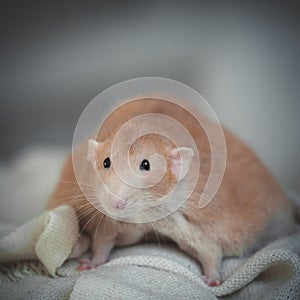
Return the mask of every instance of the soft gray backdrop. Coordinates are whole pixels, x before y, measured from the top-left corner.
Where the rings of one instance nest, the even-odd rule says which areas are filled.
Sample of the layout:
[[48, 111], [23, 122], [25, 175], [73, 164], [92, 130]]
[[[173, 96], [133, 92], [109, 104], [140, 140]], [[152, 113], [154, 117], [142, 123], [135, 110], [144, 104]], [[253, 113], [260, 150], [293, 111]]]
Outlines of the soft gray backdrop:
[[212, 106], [223, 123], [252, 146], [281, 184], [300, 191], [300, 144], [299, 140], [300, 118], [299, 86], [300, 72], [299, 9], [295, 2], [287, 1], [253, 2], [245, 3], [229, 1], [186, 2], [168, 1], [117, 1], [110, 4], [98, 2], [54, 1], [20, 2], [1, 7], [1, 23], [0, 89], [1, 93], [0, 126], [1, 145], [0, 150], [0, 160], [4, 163], [22, 150], [35, 145], [63, 146], [70, 147], [74, 128], [82, 110], [102, 90], [118, 82], [136, 77], [151, 76], [160, 76], [182, 81], [200, 92]]

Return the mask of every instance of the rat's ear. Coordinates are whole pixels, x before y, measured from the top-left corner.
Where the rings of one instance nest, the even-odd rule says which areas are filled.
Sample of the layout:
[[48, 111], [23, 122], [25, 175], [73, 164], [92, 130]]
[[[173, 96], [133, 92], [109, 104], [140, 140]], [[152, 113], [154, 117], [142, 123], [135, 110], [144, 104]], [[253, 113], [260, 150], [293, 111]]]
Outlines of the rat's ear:
[[178, 181], [182, 180], [186, 175], [188, 172], [190, 168], [190, 164], [194, 156], [194, 152], [191, 148], [183, 147], [179, 147], [173, 149], [170, 154], [171, 162], [171, 171], [175, 176], [177, 180]]
[[99, 149], [101, 145], [101, 143], [96, 141], [97, 140], [90, 139], [88, 142], [87, 160], [90, 162], [95, 170], [97, 169], [97, 165], [96, 154]]

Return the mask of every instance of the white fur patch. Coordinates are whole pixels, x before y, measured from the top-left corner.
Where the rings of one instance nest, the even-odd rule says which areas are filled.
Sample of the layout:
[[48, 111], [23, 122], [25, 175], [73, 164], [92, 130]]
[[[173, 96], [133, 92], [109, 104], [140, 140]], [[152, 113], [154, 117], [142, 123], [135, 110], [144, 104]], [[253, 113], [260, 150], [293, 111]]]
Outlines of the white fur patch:
[[91, 139], [88, 142], [88, 146], [87, 157], [86, 157], [88, 161], [92, 164], [93, 167], [96, 171], [97, 167], [96, 154], [100, 147], [101, 143]]

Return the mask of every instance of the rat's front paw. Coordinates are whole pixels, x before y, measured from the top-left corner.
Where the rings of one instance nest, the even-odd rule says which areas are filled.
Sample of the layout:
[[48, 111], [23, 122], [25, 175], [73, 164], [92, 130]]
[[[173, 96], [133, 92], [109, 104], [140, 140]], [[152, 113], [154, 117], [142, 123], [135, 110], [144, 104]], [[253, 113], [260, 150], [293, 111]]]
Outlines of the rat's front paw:
[[79, 259], [79, 264], [80, 264], [77, 269], [79, 271], [89, 270], [97, 267], [103, 265], [106, 261], [105, 259], [101, 258], [92, 259], [92, 260], [85, 258], [81, 259]]
[[214, 268], [210, 268], [208, 274], [202, 275], [201, 278], [207, 285], [213, 287], [221, 285], [223, 282], [223, 280], [221, 280], [219, 272], [215, 269]]
[[77, 270], [80, 271], [88, 270], [94, 268], [94, 266], [92, 265], [90, 260], [86, 258], [82, 258], [84, 259], [81, 259], [78, 261], [80, 265], [78, 266]]
[[202, 275], [201, 278], [208, 286], [213, 287], [221, 285], [223, 282], [224, 281], [219, 278], [217, 279], [210, 278], [204, 275]]

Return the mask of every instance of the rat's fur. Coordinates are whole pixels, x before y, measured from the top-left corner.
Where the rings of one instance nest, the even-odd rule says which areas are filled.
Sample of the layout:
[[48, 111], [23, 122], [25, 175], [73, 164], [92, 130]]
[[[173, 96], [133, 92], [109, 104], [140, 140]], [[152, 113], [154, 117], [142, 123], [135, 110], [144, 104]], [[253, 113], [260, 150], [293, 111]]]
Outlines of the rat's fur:
[[[48, 201], [47, 209], [50, 209], [62, 204], [69, 204], [76, 210], [80, 221], [81, 230], [91, 235], [93, 256], [90, 262], [84, 261], [81, 270], [102, 264], [108, 259], [113, 246], [127, 245], [139, 242], [148, 233], [153, 232], [170, 238], [178, 244], [180, 248], [190, 254], [200, 262], [203, 268], [206, 282], [211, 285], [220, 285], [219, 267], [222, 257], [242, 254], [256, 247], [259, 241], [264, 240], [270, 236], [268, 229], [272, 228], [272, 239], [277, 235], [290, 232], [293, 222], [293, 217], [291, 208], [286, 198], [279, 187], [270, 174], [251, 150], [251, 149], [224, 128], [224, 133], [227, 146], [227, 165], [222, 183], [214, 199], [204, 208], [199, 208], [199, 200], [208, 177], [211, 165], [210, 147], [206, 135], [193, 116], [179, 106], [153, 99], [144, 99], [130, 102], [121, 107], [107, 119], [97, 136], [97, 141], [101, 142], [100, 148], [95, 148], [95, 156], [94, 167], [83, 156], [82, 160], [86, 160], [86, 167], [82, 169], [83, 184], [88, 192], [93, 196], [101, 209], [113, 215], [116, 210], [114, 203], [115, 199], [101, 199], [101, 188], [95, 188], [96, 173], [102, 174], [105, 182], [121, 197], [130, 198], [133, 202], [137, 202], [141, 199], [154, 201], [169, 191], [178, 182], [171, 170], [172, 160], [170, 154], [175, 145], [154, 134], [146, 135], [137, 140], [130, 149], [130, 159], [134, 165], [138, 166], [142, 158], [146, 158], [154, 152], [162, 154], [167, 162], [167, 170], [160, 184], [152, 188], [140, 189], [128, 188], [123, 185], [113, 170], [104, 169], [102, 165], [104, 159], [109, 156], [113, 137], [125, 121], [145, 113], [160, 113], [174, 118], [182, 124], [189, 131], [196, 143], [201, 160], [200, 175], [197, 185], [187, 202], [175, 212], [159, 221], [141, 224], [128, 223], [114, 220], [96, 210], [84, 196], [77, 183], [74, 173], [71, 154], [67, 159], [55, 190]], [[183, 188], [188, 185], [189, 175], [179, 182]], [[127, 156], [121, 153], [126, 160]], [[180, 193], [175, 196], [181, 197]]]

